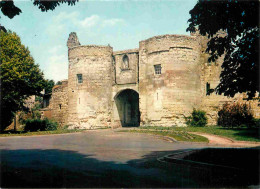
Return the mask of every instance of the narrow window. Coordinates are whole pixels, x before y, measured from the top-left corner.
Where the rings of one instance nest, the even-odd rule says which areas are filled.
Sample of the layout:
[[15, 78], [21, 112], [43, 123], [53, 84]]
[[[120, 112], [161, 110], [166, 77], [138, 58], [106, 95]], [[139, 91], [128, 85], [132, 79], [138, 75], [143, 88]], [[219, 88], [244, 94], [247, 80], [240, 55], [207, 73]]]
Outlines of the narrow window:
[[59, 104], [59, 109], [61, 109], [61, 104]]
[[206, 86], [206, 94], [207, 96], [210, 95], [210, 85], [207, 81]]
[[155, 74], [158, 75], [162, 74], [161, 73], [161, 64], [157, 64], [159, 65], [154, 65]]
[[77, 77], [78, 83], [83, 83], [83, 79], [82, 74], [77, 74]]
[[127, 55], [124, 55], [123, 58], [123, 63], [122, 68], [125, 69], [129, 69], [129, 59]]

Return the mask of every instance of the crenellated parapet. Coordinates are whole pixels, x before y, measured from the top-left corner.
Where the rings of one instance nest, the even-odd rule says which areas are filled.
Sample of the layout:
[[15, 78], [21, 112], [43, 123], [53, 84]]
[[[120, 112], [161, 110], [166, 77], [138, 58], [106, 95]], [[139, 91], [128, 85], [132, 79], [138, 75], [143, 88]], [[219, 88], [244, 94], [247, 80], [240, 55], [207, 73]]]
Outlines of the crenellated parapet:
[[179, 35], [162, 35], [158, 36], [155, 36], [139, 42], [140, 45], [138, 46], [145, 46], [145, 47], [147, 54], [157, 53], [171, 51], [169, 50], [176, 49], [191, 49], [189, 50], [195, 49], [197, 50], [199, 46], [197, 38], [193, 36]]

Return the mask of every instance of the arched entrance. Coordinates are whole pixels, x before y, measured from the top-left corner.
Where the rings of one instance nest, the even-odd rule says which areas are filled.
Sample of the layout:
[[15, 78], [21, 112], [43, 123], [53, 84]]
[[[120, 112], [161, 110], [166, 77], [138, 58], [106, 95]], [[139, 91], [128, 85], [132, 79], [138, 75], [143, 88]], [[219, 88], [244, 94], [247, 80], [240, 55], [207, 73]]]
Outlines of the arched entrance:
[[116, 106], [120, 121], [122, 127], [134, 126], [138, 126], [140, 125], [140, 121], [139, 102], [139, 95], [136, 91], [129, 89], [125, 89], [116, 95], [114, 98]]

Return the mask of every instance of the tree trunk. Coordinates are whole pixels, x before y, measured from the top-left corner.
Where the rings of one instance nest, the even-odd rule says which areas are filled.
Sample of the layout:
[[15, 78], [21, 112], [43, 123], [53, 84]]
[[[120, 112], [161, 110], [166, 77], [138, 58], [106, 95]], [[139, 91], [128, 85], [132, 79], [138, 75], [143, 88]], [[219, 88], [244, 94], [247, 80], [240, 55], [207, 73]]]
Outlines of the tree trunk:
[[14, 130], [16, 133], [17, 128], [16, 130], [16, 115], [15, 113], [14, 122]]

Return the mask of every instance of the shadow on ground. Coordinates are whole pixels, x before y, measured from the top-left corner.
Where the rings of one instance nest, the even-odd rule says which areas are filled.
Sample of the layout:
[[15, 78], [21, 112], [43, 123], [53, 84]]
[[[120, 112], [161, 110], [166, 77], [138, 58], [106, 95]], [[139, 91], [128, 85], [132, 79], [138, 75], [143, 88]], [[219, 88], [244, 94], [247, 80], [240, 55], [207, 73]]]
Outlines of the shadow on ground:
[[241, 128], [229, 128], [231, 129], [223, 128], [219, 128], [222, 130], [228, 130], [226, 131], [230, 130], [235, 131], [234, 135], [236, 136], [243, 137], [251, 138], [260, 140], [260, 128], [247, 128], [243, 127]]
[[226, 174], [216, 176], [212, 170], [208, 170], [182, 165], [170, 163], [165, 163], [157, 161], [157, 157], [161, 157], [167, 154], [174, 153], [171, 151], [153, 152], [139, 159], [129, 161], [126, 163], [120, 163], [108, 161], [101, 161], [95, 158], [92, 154], [84, 155], [74, 151], [56, 150], [57, 149], [43, 150], [38, 149], [34, 150], [1, 150], [1, 187], [24, 187], [28, 188], [45, 187], [67, 188], [72, 187], [74, 188], [83, 187], [161, 187], [182, 188], [187, 187], [191, 188], [206, 187], [230, 187], [254, 185], [258, 184], [259, 171], [256, 175], [253, 171], [250, 175], [238, 174], [237, 175], [225, 173]]

